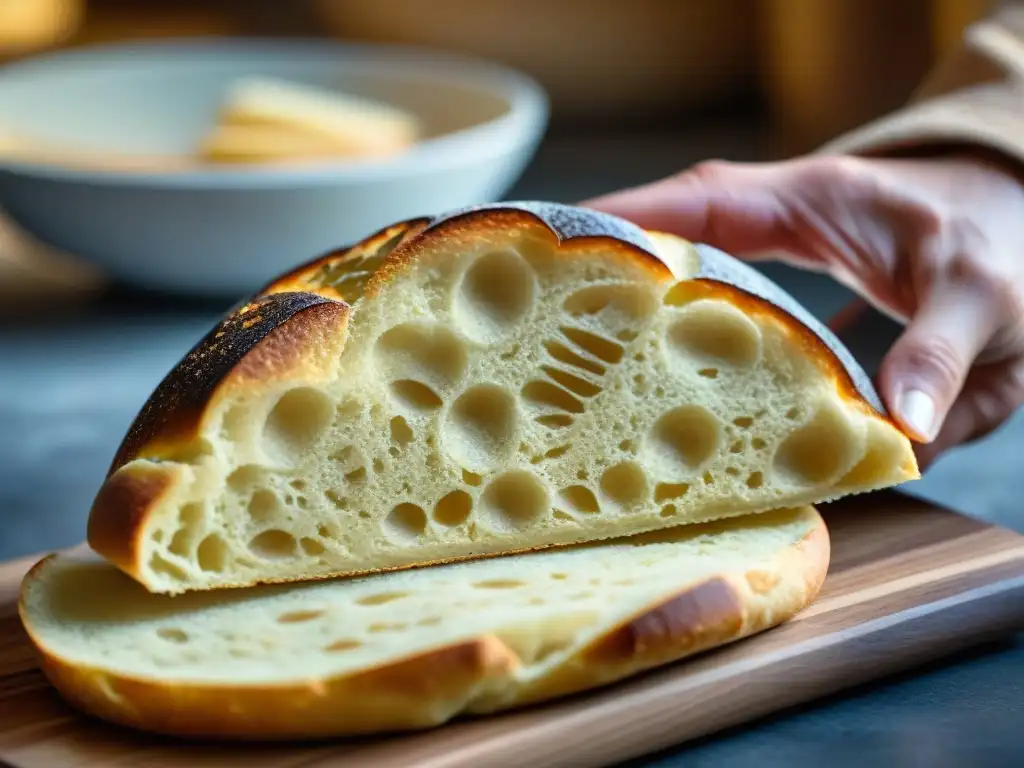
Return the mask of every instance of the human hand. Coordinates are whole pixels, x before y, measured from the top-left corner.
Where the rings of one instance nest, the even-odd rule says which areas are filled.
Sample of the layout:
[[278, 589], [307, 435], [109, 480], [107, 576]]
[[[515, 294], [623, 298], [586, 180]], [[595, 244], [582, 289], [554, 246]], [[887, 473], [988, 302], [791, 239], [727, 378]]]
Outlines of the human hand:
[[884, 359], [878, 377], [879, 391], [891, 413], [916, 441], [919, 460], [924, 467], [946, 449], [980, 437], [1000, 426], [1024, 401], [1024, 186], [1011, 174], [981, 159], [963, 156], [928, 159], [872, 159], [842, 156], [812, 156], [783, 162], [762, 164], [705, 163], [667, 179], [586, 201], [584, 205], [626, 218], [645, 228], [670, 232], [750, 260], [769, 256], [805, 269], [828, 273], [886, 313], [906, 323], [905, 330]]

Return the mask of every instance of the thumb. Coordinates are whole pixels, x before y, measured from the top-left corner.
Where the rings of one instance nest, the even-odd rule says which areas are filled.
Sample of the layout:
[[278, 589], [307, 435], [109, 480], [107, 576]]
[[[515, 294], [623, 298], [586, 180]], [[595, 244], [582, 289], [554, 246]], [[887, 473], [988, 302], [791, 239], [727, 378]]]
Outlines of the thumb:
[[798, 167], [789, 163], [777, 163], [750, 165], [714, 161], [699, 164], [679, 174], [651, 183], [584, 201], [581, 205], [625, 218], [643, 228], [671, 233], [691, 241], [703, 243], [738, 256], [766, 250], [787, 249], [793, 244], [781, 191], [790, 186]]
[[999, 327], [999, 307], [980, 287], [960, 282], [942, 281], [927, 294], [904, 332], [891, 348], [882, 364], [879, 377], [881, 388], [890, 410], [906, 431], [921, 442], [931, 442], [940, 431], [948, 413], [959, 395], [969, 372], [976, 359]]

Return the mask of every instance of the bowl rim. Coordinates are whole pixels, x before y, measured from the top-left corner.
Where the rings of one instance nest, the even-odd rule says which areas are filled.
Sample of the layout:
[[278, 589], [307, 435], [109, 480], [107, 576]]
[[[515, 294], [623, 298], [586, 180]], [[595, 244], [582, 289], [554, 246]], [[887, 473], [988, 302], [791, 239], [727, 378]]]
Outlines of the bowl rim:
[[[420, 46], [324, 40], [315, 38], [227, 37], [183, 37], [98, 44], [40, 54], [0, 66], [0, 94], [4, 83], [28, 74], [65, 70], [113, 56], [159, 54], [189, 62], [188, 52], [228, 58], [238, 53], [251, 56], [262, 51], [281, 57], [291, 51], [298, 55], [332, 57], [377, 64], [400, 75], [419, 75], [462, 83], [495, 93], [506, 100], [509, 108], [495, 118], [420, 141], [408, 151], [393, 158], [326, 161], [308, 165], [246, 165], [166, 171], [133, 170], [85, 167], [0, 157], [0, 174], [28, 176], [40, 179], [128, 187], [220, 190], [351, 184], [427, 175], [497, 160], [525, 146], [539, 143], [549, 118], [549, 97], [541, 85], [527, 73], [487, 59]], [[415, 61], [415, 70], [402, 66]]]

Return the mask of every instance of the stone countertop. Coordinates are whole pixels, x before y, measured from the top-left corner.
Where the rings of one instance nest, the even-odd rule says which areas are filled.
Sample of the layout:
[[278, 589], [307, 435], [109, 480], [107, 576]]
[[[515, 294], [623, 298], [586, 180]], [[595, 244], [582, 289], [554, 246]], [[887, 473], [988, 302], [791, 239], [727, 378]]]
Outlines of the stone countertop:
[[[0, 319], [0, 560], [71, 545], [82, 541], [88, 505], [127, 426], [153, 387], [231, 302], [215, 305], [146, 298], [120, 293], [96, 304], [74, 307], [51, 317], [14, 316]], [[958, 656], [935, 666], [632, 763], [638, 766], [712, 766], [864, 765], [872, 757], [885, 766], [1024, 766], [1024, 636]], [[625, 138], [551, 139], [509, 197], [574, 201], [600, 192], [654, 178], [705, 157], [757, 158], [751, 130], [725, 128], [671, 137], [655, 135]], [[971, 515], [1024, 532], [1024, 512], [1014, 480], [1023, 465], [1024, 418], [1022, 414], [987, 440], [949, 455], [907, 490]], [[770, 265], [766, 269], [821, 318], [833, 313], [850, 295], [824, 278]]]

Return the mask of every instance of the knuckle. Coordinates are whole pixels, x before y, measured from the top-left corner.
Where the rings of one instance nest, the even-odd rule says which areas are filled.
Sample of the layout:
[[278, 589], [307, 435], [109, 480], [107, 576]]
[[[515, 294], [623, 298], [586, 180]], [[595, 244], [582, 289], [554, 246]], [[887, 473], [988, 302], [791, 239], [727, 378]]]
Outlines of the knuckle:
[[978, 355], [974, 363], [984, 365], [1003, 362], [1024, 353], [1024, 330], [1019, 323], [1010, 323], [998, 329]]
[[1011, 374], [1001, 379], [994, 385], [976, 392], [973, 398], [972, 406], [975, 416], [976, 430], [977, 436], [982, 436], [991, 432], [998, 428], [1018, 410], [1024, 402], [1024, 369], [1018, 374]]
[[910, 231], [918, 242], [917, 246], [925, 260], [933, 262], [948, 271], [953, 265], [954, 257], [969, 262], [974, 254], [985, 253], [991, 249], [990, 239], [984, 228], [980, 226], [973, 212], [951, 203], [940, 196], [928, 195], [917, 195], [906, 203], [903, 210]]
[[853, 203], [879, 200], [885, 195], [883, 177], [878, 168], [865, 158], [847, 155], [817, 157], [805, 162], [801, 185], [807, 194], [822, 201], [828, 201], [835, 210], [844, 210]]
[[941, 270], [938, 259], [928, 256], [927, 247], [922, 246], [922, 258], [915, 259], [905, 268], [909, 277], [908, 288], [923, 292], [936, 285], [941, 274]]
[[923, 376], [944, 391], [951, 392], [959, 389], [970, 363], [953, 343], [941, 336], [935, 336], [927, 339], [914, 340], [908, 343], [902, 352], [904, 365], [916, 374]]
[[1012, 334], [1017, 342], [1021, 344], [1021, 338], [1024, 337], [1024, 289], [1012, 284], [1007, 298], [1008, 304], [1007, 310], [1008, 316], [1008, 325], [1013, 329]]
[[733, 169], [733, 162], [717, 159], [712, 159], [699, 162], [686, 171], [679, 175], [678, 179], [702, 183], [716, 184], [726, 179]]
[[948, 279], [970, 291], [988, 304], [1000, 319], [1000, 325], [1012, 336], [1017, 336], [1024, 331], [1024, 291], [1015, 275], [1008, 273], [1001, 263], [994, 259], [977, 258], [973, 253], [984, 253], [984, 250], [978, 249], [967, 252], [960, 251], [950, 259], [946, 272]]
[[1024, 404], [1024, 356], [995, 370], [977, 370], [977, 377], [974, 373], [963, 396], [964, 400], [961, 405], [963, 415], [969, 419], [966, 433], [957, 442], [973, 442], [989, 435], [1003, 426]]
[[1007, 391], [1000, 387], [990, 390], [983, 391], [976, 394], [973, 405], [977, 427], [987, 432], [999, 425], [1016, 409], [1016, 405], [1005, 395]]
[[859, 180], [867, 178], [870, 174], [870, 166], [865, 159], [851, 155], [833, 155], [820, 158], [818, 162], [819, 169], [831, 177], [840, 179]]
[[1017, 292], [1011, 276], [990, 260], [977, 258], [974, 254], [985, 250], [967, 245], [970, 250], [959, 250], [949, 260], [947, 272], [950, 279], [959, 284], [969, 286], [984, 296], [1004, 304], [1015, 297]]
[[1024, 405], [1024, 358], [1020, 358], [1013, 364], [1009, 366], [1007, 375], [1003, 380], [1000, 390], [1000, 395], [1012, 411]]
[[[920, 247], [926, 256], [936, 255], [948, 249], [955, 227], [948, 217], [947, 213], [926, 202], [916, 201], [912, 204], [906, 204], [903, 209], [912, 231], [920, 243]], [[940, 261], [933, 258], [927, 261]]]

